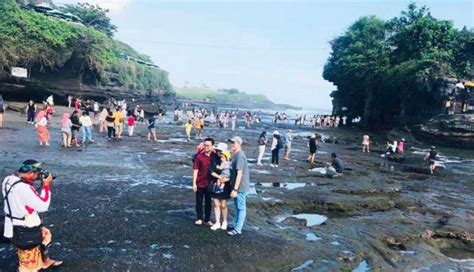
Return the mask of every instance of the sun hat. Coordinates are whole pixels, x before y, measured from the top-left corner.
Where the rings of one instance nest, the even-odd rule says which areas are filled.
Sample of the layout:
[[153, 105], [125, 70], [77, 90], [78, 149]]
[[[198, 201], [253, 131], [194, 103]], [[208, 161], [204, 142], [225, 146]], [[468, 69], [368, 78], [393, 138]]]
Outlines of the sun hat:
[[219, 142], [216, 147], [215, 149], [219, 151], [227, 151], [228, 149], [228, 145], [222, 142]]

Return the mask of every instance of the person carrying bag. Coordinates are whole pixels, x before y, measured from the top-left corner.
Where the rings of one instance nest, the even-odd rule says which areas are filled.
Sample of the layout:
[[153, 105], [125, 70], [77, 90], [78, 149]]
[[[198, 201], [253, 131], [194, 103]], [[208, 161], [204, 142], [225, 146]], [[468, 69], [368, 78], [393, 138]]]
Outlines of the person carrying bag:
[[[51, 233], [42, 223], [38, 213], [47, 211], [49, 207], [51, 198], [51, 189], [53, 177], [50, 173], [42, 169], [42, 164], [35, 160], [25, 160], [19, 169], [17, 175], [9, 175], [3, 180], [2, 189], [4, 204], [5, 219], [4, 224], [4, 237], [11, 239], [17, 253], [19, 262], [19, 266], [18, 271], [35, 271], [61, 265], [63, 261], [57, 261], [50, 258], [48, 252], [52, 240]], [[41, 178], [42, 185], [40, 194], [33, 185], [34, 181]]]

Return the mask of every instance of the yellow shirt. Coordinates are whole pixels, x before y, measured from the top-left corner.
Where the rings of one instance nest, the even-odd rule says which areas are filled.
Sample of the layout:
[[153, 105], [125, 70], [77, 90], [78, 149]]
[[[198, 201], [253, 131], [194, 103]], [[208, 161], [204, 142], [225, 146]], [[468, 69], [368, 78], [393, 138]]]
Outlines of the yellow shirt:
[[188, 133], [190, 133], [193, 126], [192, 124], [187, 123], [183, 126], [185, 129], [186, 133], [190, 134]]
[[123, 119], [124, 117], [122, 113], [123, 112], [117, 111], [114, 113], [113, 114], [114, 120], [114, 124], [117, 126], [122, 124], [123, 123]]
[[202, 125], [200, 119], [198, 118], [196, 118], [194, 122], [194, 127], [197, 129], [202, 129]]

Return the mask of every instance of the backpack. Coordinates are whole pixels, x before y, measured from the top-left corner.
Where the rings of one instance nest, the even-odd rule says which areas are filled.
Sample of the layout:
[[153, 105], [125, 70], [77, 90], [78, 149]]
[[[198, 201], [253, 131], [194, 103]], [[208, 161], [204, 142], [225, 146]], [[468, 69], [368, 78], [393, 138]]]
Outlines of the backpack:
[[277, 143], [276, 147], [277, 149], [281, 149], [283, 146], [281, 139], [282, 138], [277, 138]]

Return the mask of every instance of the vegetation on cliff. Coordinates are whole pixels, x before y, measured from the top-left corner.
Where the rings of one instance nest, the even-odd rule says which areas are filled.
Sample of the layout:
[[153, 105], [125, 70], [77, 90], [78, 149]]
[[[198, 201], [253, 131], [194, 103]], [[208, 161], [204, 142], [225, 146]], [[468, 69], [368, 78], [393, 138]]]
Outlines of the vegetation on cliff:
[[110, 37], [114, 29], [113, 25], [103, 28], [109, 21], [104, 19], [106, 11], [93, 6], [81, 5], [64, 7], [72, 13], [76, 8], [76, 12], [81, 18], [81, 13], [102, 16], [103, 24], [99, 25], [89, 25], [83, 18], [84, 24], [78, 24], [55, 18], [30, 10], [21, 9], [13, 0], [3, 0], [0, 4], [0, 73], [8, 74], [12, 66], [26, 67], [33, 74], [43, 74], [54, 73], [59, 71], [63, 74], [69, 73], [69, 77], [77, 78], [79, 82], [92, 85], [118, 87], [140, 93], [152, 95], [157, 94], [172, 94], [167, 72], [152, 64], [149, 57], [137, 52], [129, 46]]
[[350, 117], [361, 116], [363, 124], [370, 125], [388, 124], [397, 125], [421, 122], [440, 112], [444, 97], [442, 91], [446, 78], [468, 78], [474, 55], [474, 32], [465, 28], [461, 30], [456, 29], [451, 22], [433, 18], [426, 7], [419, 8], [414, 4], [410, 4], [407, 10], [402, 12], [400, 16], [387, 21], [371, 16], [361, 18], [351, 25], [346, 32], [331, 42], [332, 52], [324, 68], [323, 77], [338, 87], [332, 94], [335, 114], [345, 114]]
[[263, 94], [249, 94], [234, 88], [214, 90], [209, 88], [184, 87], [182, 88], [175, 88], [176, 95], [183, 99], [189, 99], [198, 102], [206, 102], [206, 101], [214, 103], [233, 105], [240, 108], [258, 107], [265, 108], [299, 109], [298, 108], [290, 105], [276, 104], [271, 101]]

